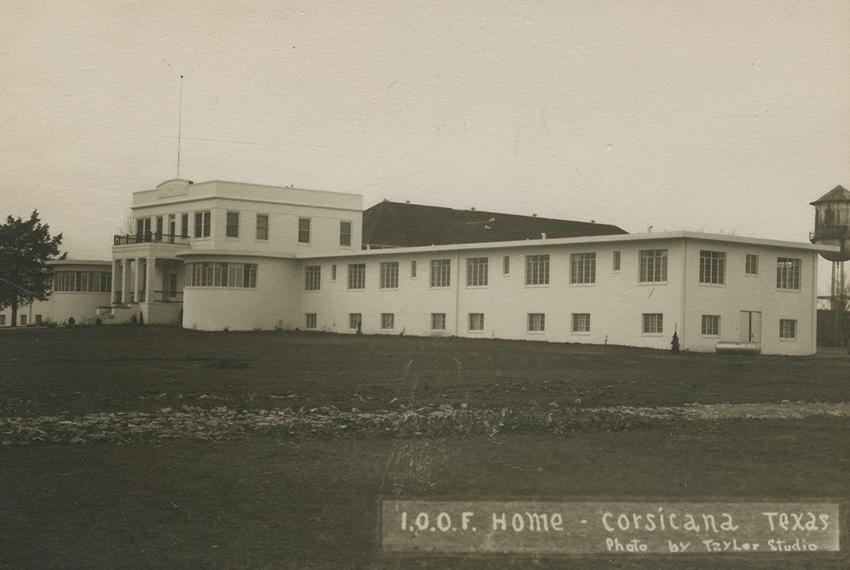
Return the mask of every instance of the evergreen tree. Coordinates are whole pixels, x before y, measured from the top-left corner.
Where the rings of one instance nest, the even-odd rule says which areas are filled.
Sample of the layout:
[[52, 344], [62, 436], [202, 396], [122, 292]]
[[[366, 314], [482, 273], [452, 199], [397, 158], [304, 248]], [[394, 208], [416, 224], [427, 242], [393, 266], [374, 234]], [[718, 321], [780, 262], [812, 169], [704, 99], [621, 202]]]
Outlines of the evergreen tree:
[[11, 306], [11, 325], [16, 327], [18, 308], [34, 301], [47, 299], [52, 290], [52, 271], [46, 262], [59, 256], [59, 247], [62, 241], [62, 234], [51, 237], [48, 224], [41, 224], [37, 211], [33, 211], [29, 219], [15, 218], [8, 216], [5, 224], [0, 225], [0, 310]]

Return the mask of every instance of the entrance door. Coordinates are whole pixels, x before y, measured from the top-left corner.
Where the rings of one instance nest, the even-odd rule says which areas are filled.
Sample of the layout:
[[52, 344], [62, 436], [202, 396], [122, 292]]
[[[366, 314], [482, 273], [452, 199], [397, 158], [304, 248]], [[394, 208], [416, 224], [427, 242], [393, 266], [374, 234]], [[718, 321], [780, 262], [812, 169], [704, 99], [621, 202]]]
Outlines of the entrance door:
[[761, 312], [755, 311], [741, 311], [740, 338], [741, 342], [756, 343], [760, 343], [761, 337]]
[[168, 295], [171, 300], [177, 296], [177, 290], [178, 274], [174, 272], [169, 273]]

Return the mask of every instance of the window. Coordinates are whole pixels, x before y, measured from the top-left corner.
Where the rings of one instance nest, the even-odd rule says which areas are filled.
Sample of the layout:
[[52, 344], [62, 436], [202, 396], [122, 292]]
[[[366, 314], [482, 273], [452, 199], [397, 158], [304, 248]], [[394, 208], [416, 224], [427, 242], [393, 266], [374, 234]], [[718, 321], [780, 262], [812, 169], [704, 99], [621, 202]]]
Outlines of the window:
[[181, 238], [189, 238], [189, 217], [188, 213], [181, 213]]
[[366, 264], [348, 264], [348, 289], [365, 289]]
[[156, 219], [156, 233], [158, 240], [160, 239], [163, 234], [164, 225], [163, 222], [163, 216], [157, 216]]
[[666, 282], [667, 278], [667, 258], [668, 250], [664, 249], [657, 249], [655, 250], [641, 250], [639, 253], [639, 282], [643, 283], [660, 282]]
[[431, 313], [431, 330], [446, 330], [446, 313]]
[[320, 264], [315, 266], [306, 266], [305, 271], [305, 290], [312, 291], [320, 290], [321, 286], [321, 268]]
[[800, 276], [801, 260], [792, 258], [777, 258], [777, 289], [800, 290]]
[[779, 335], [780, 339], [796, 339], [797, 335], [797, 320], [791, 319], [780, 319], [780, 326]]
[[549, 285], [549, 255], [530, 255], [526, 257], [526, 285]]
[[644, 313], [642, 316], [642, 330], [644, 334], [659, 334], [663, 333], [663, 314], [657, 313]]
[[468, 287], [482, 287], [488, 285], [488, 257], [478, 257], [476, 258], [467, 258], [467, 262], [466, 283]]
[[416, 278], [417, 274], [417, 262], [413, 259], [410, 263], [410, 277], [412, 278]]
[[269, 240], [269, 215], [265, 214], [256, 214], [256, 240]]
[[332, 264], [331, 269], [331, 278], [334, 282], [337, 278], [337, 266], [336, 264]]
[[752, 254], [746, 254], [745, 273], [748, 275], [758, 275], [759, 256]]
[[619, 251], [614, 251], [613, 254], [613, 271], [618, 273], [621, 269], [621, 252]]
[[572, 313], [572, 332], [577, 333], [590, 333], [590, 313]]
[[107, 272], [63, 271], [55, 271], [53, 274], [52, 288], [54, 292], [111, 292], [111, 273]]
[[726, 256], [725, 252], [708, 251], [700, 250], [700, 265], [699, 282], [705, 284], [716, 284], [720, 285], [725, 284], [725, 266]]
[[382, 262], [380, 265], [380, 289], [398, 289], [398, 278], [399, 266], [398, 262]]
[[298, 218], [298, 243], [310, 243], [311, 220], [308, 218]]
[[42, 320], [42, 315], [40, 314], [36, 314], [35, 317], [35, 324], [37, 325], [41, 325], [43, 321]]
[[468, 313], [468, 331], [483, 331], [484, 327], [484, 313]]
[[305, 329], [317, 329], [317, 313], [305, 313]]
[[381, 313], [381, 330], [390, 330], [394, 329], [394, 313]]
[[256, 288], [257, 270], [257, 264], [251, 264], [209, 262], [187, 262], [185, 266], [185, 287], [216, 287], [239, 288]]
[[194, 238], [201, 238], [210, 237], [211, 233], [211, 211], [203, 211], [201, 212], [195, 212], [194, 227]]
[[541, 313], [527, 313], [527, 332], [545, 332], [545, 314]]
[[170, 214], [168, 217], [168, 225], [169, 223], [168, 233], [171, 238], [175, 237], [177, 233], [176, 226], [176, 215]]
[[238, 238], [239, 234], [239, 212], [227, 212], [226, 219], [226, 237]]
[[570, 284], [590, 284], [595, 283], [595, 271], [596, 253], [580, 253], [571, 255], [571, 267]]
[[149, 236], [151, 232], [151, 220], [150, 216], [145, 218], [140, 218], [136, 220], [136, 229], [137, 239], [143, 239], [144, 235], [145, 237], [144, 239], [148, 239], [146, 236]]
[[4, 314], [0, 314], [0, 326], [5, 326], [6, 324], [6, 315]]
[[704, 336], [719, 336], [720, 332], [720, 315], [702, 315], [701, 330], [701, 334]]
[[20, 317], [20, 325], [22, 326], [26, 326], [27, 324], [27, 315], [25, 314], [21, 314]]
[[348, 221], [340, 221], [340, 236], [339, 240], [340, 246], [351, 246], [351, 238], [352, 222]]
[[510, 271], [510, 256], [503, 256], [502, 271], [503, 275], [509, 275]]
[[430, 260], [430, 287], [435, 288], [450, 286], [451, 261], [447, 259]]
[[362, 313], [349, 313], [349, 329], [354, 330], [361, 331], [362, 321]]

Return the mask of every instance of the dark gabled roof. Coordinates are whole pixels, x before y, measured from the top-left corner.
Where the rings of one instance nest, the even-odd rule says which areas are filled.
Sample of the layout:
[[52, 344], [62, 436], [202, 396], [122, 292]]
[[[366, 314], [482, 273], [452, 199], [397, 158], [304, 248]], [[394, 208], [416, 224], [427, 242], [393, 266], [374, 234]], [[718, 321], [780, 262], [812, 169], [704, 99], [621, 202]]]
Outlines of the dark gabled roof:
[[442, 207], [393, 202], [385, 200], [364, 211], [363, 220], [363, 245], [373, 247], [403, 247], [539, 239], [544, 232], [547, 238], [556, 238], [624, 234], [628, 232], [614, 225], [498, 213], [473, 210], [460, 210]]
[[850, 202], [850, 191], [840, 185], [838, 185], [830, 191], [817, 200], [810, 203], [811, 205], [828, 202]]

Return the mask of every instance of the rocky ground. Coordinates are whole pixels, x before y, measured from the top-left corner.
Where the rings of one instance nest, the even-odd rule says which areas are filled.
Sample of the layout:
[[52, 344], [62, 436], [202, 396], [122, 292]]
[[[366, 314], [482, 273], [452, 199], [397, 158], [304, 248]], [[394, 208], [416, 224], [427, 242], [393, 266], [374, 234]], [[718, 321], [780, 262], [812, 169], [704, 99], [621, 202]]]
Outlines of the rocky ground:
[[405, 437], [482, 434], [492, 436], [501, 433], [537, 433], [558, 434], [581, 430], [602, 431], [626, 430], [644, 426], [670, 425], [685, 422], [715, 422], [727, 420], [795, 420], [812, 417], [850, 417], [850, 403], [822, 403], [788, 402], [769, 404], [738, 404], [690, 405], [671, 407], [646, 407], [562, 408], [553, 402], [546, 406], [520, 409], [502, 408], [497, 410], [471, 409], [465, 404], [456, 407], [448, 404], [407, 409], [383, 410], [365, 412], [356, 408], [341, 410], [333, 406], [272, 409], [235, 409], [224, 406], [211, 408], [184, 406], [176, 409], [164, 407], [152, 412], [106, 412], [81, 415], [48, 415], [32, 417], [0, 417], [0, 441], [3, 445], [112, 443], [124, 444], [142, 440], [170, 439], [219, 440], [238, 438], [254, 434], [267, 434], [285, 437]]

